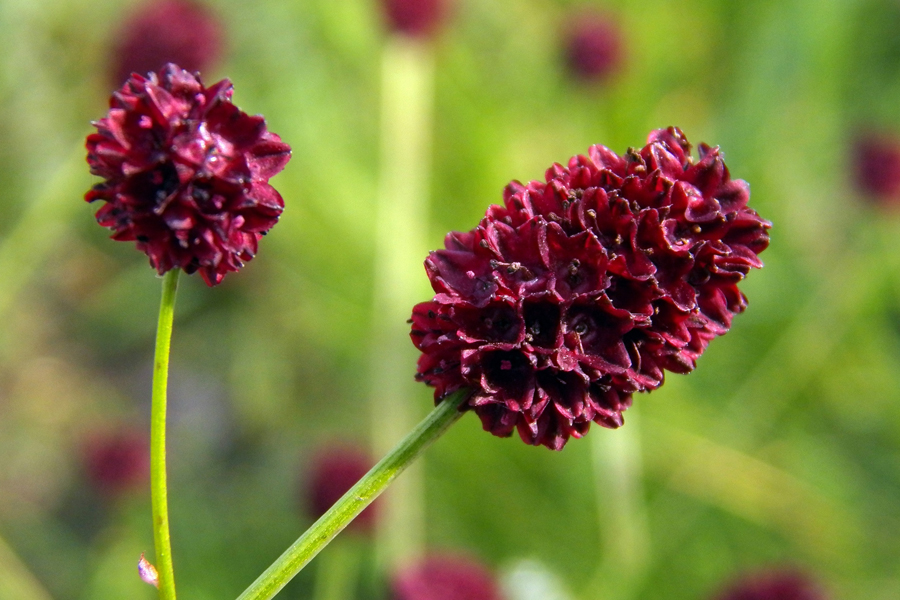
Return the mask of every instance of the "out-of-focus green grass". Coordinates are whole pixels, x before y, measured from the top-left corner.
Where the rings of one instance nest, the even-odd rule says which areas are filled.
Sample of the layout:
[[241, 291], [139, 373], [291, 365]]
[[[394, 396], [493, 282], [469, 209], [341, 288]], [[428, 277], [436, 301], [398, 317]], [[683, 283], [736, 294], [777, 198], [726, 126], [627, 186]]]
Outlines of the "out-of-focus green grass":
[[[900, 217], [870, 205], [850, 186], [850, 141], [860, 127], [900, 132], [900, 6], [896, 2], [816, 0], [592, 3], [619, 16], [628, 41], [626, 69], [609, 85], [588, 87], [572, 81], [560, 64], [559, 29], [574, 2], [559, 0], [460, 0], [453, 22], [437, 42], [430, 245], [438, 248], [445, 231], [472, 227], [510, 179], [537, 179], [548, 166], [601, 142], [620, 152], [642, 144], [649, 129], [679, 124], [692, 141], [722, 145], [733, 175], [752, 183], [751, 205], [774, 223], [766, 270], [752, 273], [743, 286], [751, 304], [727, 336], [713, 343], [692, 376], [672, 376], [661, 390], [637, 397], [644, 478], [640, 483], [649, 533], [646, 561], [625, 586], [603, 533], [611, 527], [595, 482], [590, 438], [624, 433], [597, 429], [559, 454], [490, 436], [468, 415], [425, 458], [429, 545], [472, 552], [500, 571], [531, 558], [556, 574], [574, 598], [702, 599], [734, 573], [765, 565], [800, 564], [843, 600], [896, 598], [900, 593], [900, 423], [898, 303]], [[183, 598], [233, 598], [309, 523], [297, 500], [304, 460], [321, 441], [340, 437], [366, 444], [369, 437], [368, 378], [374, 206], [378, 180], [379, 55], [384, 39], [374, 0], [283, 2], [212, 1], [229, 28], [229, 59], [203, 78], [231, 77], [238, 106], [266, 116], [270, 127], [294, 147], [293, 160], [274, 182], [287, 201], [284, 216], [248, 267], [212, 291], [195, 278], [183, 280], [177, 311], [173, 360], [170, 497], [176, 571]], [[137, 580], [134, 567], [141, 551], [152, 552], [148, 498], [141, 494], [110, 504], [87, 488], [77, 452], [85, 436], [98, 427], [148, 423], [149, 376], [159, 285], [142, 254], [109, 240], [80, 197], [92, 182], [86, 167], [71, 158], [107, 106], [107, 48], [130, 3], [107, 0], [1, 0], [0, 10], [0, 249], [14, 257], [0, 290], [0, 535], [56, 599], [152, 598], [154, 591]], [[311, 569], [290, 586], [290, 597], [305, 597], [314, 576]], [[16, 227], [37, 201], [44, 208], [23, 235]], [[421, 413], [431, 405], [431, 390], [420, 388]], [[2, 245], [17, 230], [23, 243]]]

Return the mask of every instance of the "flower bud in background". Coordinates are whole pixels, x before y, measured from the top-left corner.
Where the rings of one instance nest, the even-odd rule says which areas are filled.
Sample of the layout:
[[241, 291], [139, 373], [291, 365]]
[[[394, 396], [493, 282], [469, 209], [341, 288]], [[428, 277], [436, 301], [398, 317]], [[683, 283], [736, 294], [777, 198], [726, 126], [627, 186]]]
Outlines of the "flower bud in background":
[[226, 79], [206, 88], [197, 76], [171, 63], [158, 72], [133, 76], [111, 97], [109, 115], [93, 123], [99, 132], [88, 136], [86, 144], [92, 174], [105, 178], [84, 196], [89, 203], [98, 200], [105, 202], [96, 213], [97, 222], [113, 231], [113, 240], [135, 241], [138, 249], [146, 253], [159, 275], [177, 267], [189, 274], [198, 271], [210, 287], [220, 283], [227, 272], [235, 272], [256, 255], [259, 239], [277, 222], [284, 205], [280, 195], [267, 181], [283, 169], [290, 158], [290, 147], [266, 128], [264, 117], [245, 114], [231, 102], [232, 84]]
[[722, 592], [714, 596], [714, 600], [827, 600], [826, 596], [817, 583], [801, 572], [792, 570], [772, 570], [743, 576], [729, 584]]
[[852, 161], [854, 182], [858, 191], [879, 203], [887, 205], [900, 205], [900, 138], [886, 135], [866, 134], [856, 139], [853, 145], [853, 154]]
[[[310, 515], [314, 520], [319, 518], [369, 471], [374, 464], [365, 451], [354, 447], [335, 445], [328, 445], [319, 449], [311, 462], [303, 492], [305, 503]], [[366, 534], [372, 533], [375, 527], [379, 502], [376, 500], [351, 522], [348, 529]]]
[[700, 144], [698, 161], [691, 156], [689, 142], [677, 127], [650, 132], [647, 146], [620, 156], [602, 145], [591, 147], [587, 156], [574, 156], [565, 167], [556, 163], [546, 173], [546, 182], [510, 183], [504, 193], [504, 206], [491, 206], [477, 228], [465, 233], [451, 232], [445, 239], [445, 249], [432, 252], [424, 264], [436, 296], [413, 309], [411, 338], [420, 351], [417, 379], [435, 387], [435, 402], [457, 389], [468, 388], [474, 392], [463, 408], [475, 410], [485, 429], [502, 438], [516, 430], [526, 443], [560, 450], [571, 437], [583, 437], [592, 422], [611, 429], [623, 425], [622, 412], [631, 404], [633, 392], [654, 390], [664, 382], [664, 372], [689, 373], [712, 338], [728, 332], [733, 316], [746, 308], [746, 299], [736, 286], [751, 269], [763, 266], [757, 255], [768, 246], [770, 224], [748, 207], [749, 185], [731, 178], [718, 148]]
[[391, 582], [391, 600], [502, 600], [499, 587], [490, 571], [479, 563], [467, 557], [450, 554], [436, 554], [408, 565], [396, 573]]
[[436, 35], [442, 24], [446, 21], [450, 7], [449, 0], [381, 0], [386, 22], [390, 30], [402, 34], [415, 37], [426, 38]]
[[86, 476], [91, 485], [101, 494], [108, 497], [114, 497], [144, 488], [149, 482], [150, 459], [149, 454], [149, 440], [145, 434], [133, 430], [126, 429], [118, 431], [92, 434], [84, 446], [82, 456]]
[[561, 36], [567, 67], [574, 76], [586, 82], [601, 82], [607, 80], [621, 69], [624, 57], [624, 43], [622, 31], [618, 25], [611, 17], [594, 11], [582, 10], [566, 20]]
[[158, 71], [167, 63], [175, 63], [189, 71], [205, 71], [215, 66], [223, 56], [224, 36], [224, 26], [209, 6], [189, 0], [149, 0], [138, 6], [116, 33], [117, 41], [112, 58], [113, 85], [120, 85], [134, 72], [143, 75], [152, 71]]

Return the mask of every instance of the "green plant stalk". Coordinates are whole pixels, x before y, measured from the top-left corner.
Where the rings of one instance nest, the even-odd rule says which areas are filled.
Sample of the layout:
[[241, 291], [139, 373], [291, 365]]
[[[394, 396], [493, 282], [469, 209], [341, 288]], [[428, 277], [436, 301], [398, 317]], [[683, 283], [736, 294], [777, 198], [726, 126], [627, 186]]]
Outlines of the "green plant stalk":
[[462, 416], [459, 407], [469, 396], [470, 390], [461, 390], [445, 398], [429, 415], [300, 537], [252, 584], [239, 596], [238, 600], [270, 600], [307, 564], [365, 508], [434, 441]]
[[[433, 47], [426, 42], [399, 35], [387, 38], [383, 50], [381, 68], [381, 114], [379, 187], [376, 205], [372, 320], [371, 385], [369, 396], [372, 422], [372, 443], [376, 457], [383, 455], [418, 422], [422, 414], [414, 400], [417, 396], [417, 384], [408, 375], [410, 365], [415, 363], [418, 353], [410, 342], [407, 330], [396, 326], [409, 318], [411, 306], [432, 293], [423, 272], [422, 261], [427, 254], [433, 89], [434, 84]], [[376, 532], [377, 556], [383, 567], [388, 568], [422, 552], [424, 547], [425, 513], [422, 465], [416, 465], [391, 490], [382, 509]]]
[[158, 590], [161, 600], [176, 600], [168, 515], [166, 465], [166, 432], [167, 386], [169, 359], [177, 285], [180, 272], [176, 267], [165, 274], [163, 281], [163, 289], [158, 322], [154, 363], [152, 392], [151, 427], [151, 495], [156, 564], [159, 580]]

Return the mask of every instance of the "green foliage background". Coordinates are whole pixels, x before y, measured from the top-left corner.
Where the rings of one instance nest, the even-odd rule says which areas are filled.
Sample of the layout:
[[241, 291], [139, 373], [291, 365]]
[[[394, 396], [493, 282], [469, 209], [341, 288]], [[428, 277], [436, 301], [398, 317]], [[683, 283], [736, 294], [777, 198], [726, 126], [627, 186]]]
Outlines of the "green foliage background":
[[[468, 415], [426, 454], [427, 544], [475, 555], [508, 579], [525, 558], [554, 575], [570, 598], [672, 600], [707, 598], [736, 573], [791, 564], [814, 574], [837, 600], [900, 598], [900, 429], [897, 211], [875, 205], [851, 187], [852, 139], [861, 130], [900, 132], [900, 4], [887, 0], [817, 0], [588, 2], [617, 16], [628, 40], [624, 72], [607, 84], [589, 87], [572, 80], [561, 65], [560, 32], [573, 3], [565, 0], [460, 0], [452, 22], [434, 45], [435, 76], [429, 246], [438, 248], [446, 231], [471, 229], [510, 179], [538, 179], [549, 166], [600, 142], [620, 152], [643, 143], [649, 129], [678, 124], [692, 141], [721, 145], [733, 175], [752, 183], [751, 205], [775, 224], [765, 270], [752, 273], [742, 287], [751, 304], [727, 336], [713, 343], [693, 375], [670, 377], [662, 389], [636, 398], [632, 454], [639, 491], [631, 512], [646, 516], [647, 550], [630, 563], [617, 546], [618, 518], [598, 455], [622, 432], [596, 429], [558, 454], [490, 436]], [[236, 84], [235, 102], [249, 113], [260, 113], [295, 151], [289, 167], [274, 180], [288, 206], [248, 268], [211, 290], [197, 278], [183, 278], [177, 307], [172, 374], [170, 489], [176, 574], [183, 599], [233, 598], [310, 523], [298, 498], [308, 458], [321, 443], [338, 438], [366, 446], [370, 437], [369, 376], [375, 202], [378, 188], [380, 56], [386, 39], [374, 0], [215, 0], [229, 33], [228, 59], [204, 80], [227, 76]], [[0, 475], [0, 536], [11, 550], [0, 552], [0, 572], [32, 572], [54, 599], [154, 598], [134, 574], [138, 555], [152, 550], [148, 493], [105, 501], [84, 480], [80, 449], [91, 431], [149, 424], [149, 373], [160, 282], [134, 248], [109, 241], [81, 197], [93, 182], [84, 163], [83, 138], [107, 107], [109, 46], [132, 3], [110, 0], [0, 0]], [[360, 584], [359, 597], [379, 597], [379, 573], [371, 550], [363, 547], [370, 584]], [[308, 569], [284, 592], [287, 598], [308, 597], [316, 569]], [[431, 391], [422, 386], [416, 399], [419, 419], [431, 406]]]

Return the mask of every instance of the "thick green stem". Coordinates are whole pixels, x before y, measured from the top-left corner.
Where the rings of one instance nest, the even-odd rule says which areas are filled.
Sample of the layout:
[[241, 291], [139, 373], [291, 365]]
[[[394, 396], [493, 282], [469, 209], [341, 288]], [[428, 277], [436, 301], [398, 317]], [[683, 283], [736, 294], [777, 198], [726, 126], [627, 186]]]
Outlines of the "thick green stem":
[[151, 489], [156, 565], [159, 576], [159, 591], [161, 600], [176, 600], [168, 517], [166, 468], [166, 426], [168, 369], [175, 300], [180, 269], [175, 268], [169, 271], [164, 278], [157, 332], [152, 391], [151, 436]]
[[408, 435], [296, 541], [240, 596], [237, 600], [270, 600], [342, 530], [367, 506], [408, 466], [418, 457], [420, 453], [445, 432], [463, 414], [457, 409], [470, 395], [470, 390], [461, 390], [447, 397]]

